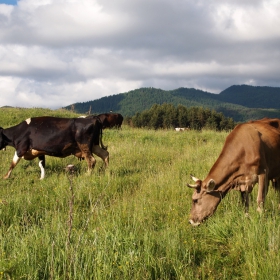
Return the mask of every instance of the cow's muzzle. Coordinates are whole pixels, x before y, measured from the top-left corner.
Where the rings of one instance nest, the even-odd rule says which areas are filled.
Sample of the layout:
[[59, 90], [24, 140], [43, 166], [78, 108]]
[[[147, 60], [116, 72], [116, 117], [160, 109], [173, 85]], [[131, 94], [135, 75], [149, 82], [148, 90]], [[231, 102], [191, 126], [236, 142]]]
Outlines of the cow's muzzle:
[[200, 222], [195, 222], [191, 219], [190, 221], [189, 219], [189, 223], [193, 226], [199, 226], [200, 224]]

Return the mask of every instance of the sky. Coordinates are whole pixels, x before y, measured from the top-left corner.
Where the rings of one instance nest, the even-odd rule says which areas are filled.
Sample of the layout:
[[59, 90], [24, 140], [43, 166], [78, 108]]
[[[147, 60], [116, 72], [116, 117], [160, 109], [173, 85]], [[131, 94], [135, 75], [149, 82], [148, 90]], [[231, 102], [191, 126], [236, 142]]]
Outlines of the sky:
[[75, 103], [91, 101], [102, 97], [126, 92], [143, 87], [151, 87], [170, 90], [182, 87], [199, 89], [213, 93], [219, 93], [232, 85], [246, 84], [256, 86], [280, 87], [280, 0], [274, 0], [103, 0], [26, 0], [10, 1], [0, 1], [0, 106], [33, 107], [56, 109]]

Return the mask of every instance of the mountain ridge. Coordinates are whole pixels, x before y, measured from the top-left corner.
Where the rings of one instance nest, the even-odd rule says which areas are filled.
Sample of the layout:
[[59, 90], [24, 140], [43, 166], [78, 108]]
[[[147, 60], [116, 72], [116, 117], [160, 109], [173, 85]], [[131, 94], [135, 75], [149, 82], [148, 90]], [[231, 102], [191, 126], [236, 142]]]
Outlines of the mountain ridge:
[[63, 107], [69, 110], [73, 109], [77, 112], [83, 114], [89, 113], [95, 114], [112, 111], [120, 113], [126, 117], [130, 117], [139, 112], [149, 109], [155, 104], [171, 103], [176, 106], [180, 104], [187, 107], [199, 107], [208, 108], [222, 113], [227, 117], [232, 117], [235, 121], [240, 122], [267, 117], [276, 117], [280, 118], [280, 87], [240, 85], [234, 85], [222, 91], [220, 94], [216, 94], [201, 90], [192, 88], [179, 88], [172, 90], [165, 90], [153, 88], [152, 87], [135, 89], [125, 93], [121, 93], [86, 102], [79, 102]]

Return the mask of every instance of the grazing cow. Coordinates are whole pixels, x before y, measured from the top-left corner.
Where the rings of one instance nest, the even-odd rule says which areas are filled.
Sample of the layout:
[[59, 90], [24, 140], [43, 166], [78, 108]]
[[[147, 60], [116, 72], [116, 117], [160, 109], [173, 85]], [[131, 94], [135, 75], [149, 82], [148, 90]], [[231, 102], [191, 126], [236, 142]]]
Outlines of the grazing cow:
[[180, 131], [184, 131], [184, 128], [177, 127], [176, 126], [175, 131], [179, 132]]
[[248, 195], [252, 190], [255, 184], [259, 184], [257, 199], [258, 209], [260, 212], [264, 204], [265, 197], [267, 193], [269, 180], [280, 178], [280, 119], [270, 119], [266, 118], [259, 120], [237, 125], [233, 131], [227, 137], [224, 146], [218, 158], [212, 167], [206, 178], [203, 181], [191, 176], [196, 183], [188, 186], [195, 189], [192, 198], [192, 206], [190, 216], [190, 223], [193, 225], [198, 225], [213, 214], [224, 196], [232, 189], [240, 190], [247, 209], [248, 206]]
[[[112, 127], [120, 128], [122, 124], [123, 120], [123, 116], [121, 114], [115, 113], [102, 113], [104, 114], [100, 114], [97, 116], [101, 121], [103, 125], [102, 129], [109, 128], [114, 128]], [[90, 118], [95, 116], [89, 116], [86, 118]]]
[[21, 159], [32, 160], [37, 157], [39, 158], [39, 165], [41, 169], [41, 179], [44, 179], [45, 155], [63, 158], [72, 155], [87, 161], [89, 171], [94, 168], [96, 161], [92, 154], [93, 153], [102, 158], [106, 166], [109, 164], [109, 154], [102, 142], [102, 123], [97, 117], [89, 119], [77, 118], [38, 117], [34, 117], [26, 120], [15, 126], [6, 129], [0, 128], [0, 149], [9, 146], [15, 147], [16, 151], [12, 162], [10, 168], [4, 178], [9, 178], [13, 169]]
[[180, 128], [182, 127], [177, 127], [176, 126], [175, 131], [179, 132], [180, 131], [185, 131], [190, 129], [188, 128], [184, 128], [186, 127]]

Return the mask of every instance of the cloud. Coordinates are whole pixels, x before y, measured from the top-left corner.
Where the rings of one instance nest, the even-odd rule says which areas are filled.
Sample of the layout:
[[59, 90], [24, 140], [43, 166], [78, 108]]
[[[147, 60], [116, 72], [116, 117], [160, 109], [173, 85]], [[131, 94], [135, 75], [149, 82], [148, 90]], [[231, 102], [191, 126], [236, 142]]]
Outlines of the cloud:
[[218, 93], [231, 85], [245, 83], [255, 85], [280, 86], [279, 74], [279, 53], [280, 35], [279, 24], [280, 2], [273, 0], [230, 0], [180, 0], [176, 1], [162, 0], [136, 0], [132, 1], [116, 0], [19, 0], [16, 6], [0, 4], [0, 88], [1, 92], [0, 105], [59, 108], [76, 102], [83, 102], [143, 87], [155, 87], [165, 89], [174, 89], [180, 87], [192, 87]]

